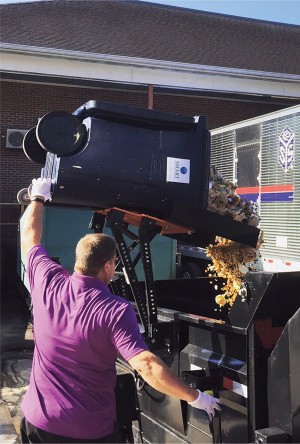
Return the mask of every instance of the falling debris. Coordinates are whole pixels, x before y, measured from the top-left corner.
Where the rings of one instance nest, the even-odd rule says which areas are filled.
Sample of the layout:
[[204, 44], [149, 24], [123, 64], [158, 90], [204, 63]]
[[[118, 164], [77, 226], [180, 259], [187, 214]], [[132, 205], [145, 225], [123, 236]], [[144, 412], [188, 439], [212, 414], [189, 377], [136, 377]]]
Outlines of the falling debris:
[[[263, 234], [262, 232], [256, 248], [249, 247], [221, 237], [216, 237], [215, 243], [208, 246], [205, 253], [211, 258], [213, 264], [208, 266], [207, 272], [211, 278], [216, 275], [221, 278], [225, 279], [225, 283], [221, 289], [221, 294], [217, 295], [215, 299], [216, 303], [221, 307], [226, 305], [230, 307], [232, 306], [238, 294], [246, 273], [257, 269], [256, 265], [259, 259], [259, 249], [263, 242]], [[223, 179], [217, 169], [213, 166], [211, 169], [210, 184], [208, 199], [208, 210], [231, 218], [242, 223], [257, 227], [260, 221], [257, 204], [251, 201], [243, 200], [236, 192], [237, 186], [231, 182]]]
[[244, 200], [236, 193], [237, 185], [230, 181], [223, 179], [217, 168], [213, 166], [210, 172], [210, 187], [208, 195], [208, 204], [207, 209], [212, 212], [218, 213], [218, 214], [230, 217], [235, 220], [256, 227], [258, 226], [260, 219], [258, 212], [258, 205], [252, 201]]

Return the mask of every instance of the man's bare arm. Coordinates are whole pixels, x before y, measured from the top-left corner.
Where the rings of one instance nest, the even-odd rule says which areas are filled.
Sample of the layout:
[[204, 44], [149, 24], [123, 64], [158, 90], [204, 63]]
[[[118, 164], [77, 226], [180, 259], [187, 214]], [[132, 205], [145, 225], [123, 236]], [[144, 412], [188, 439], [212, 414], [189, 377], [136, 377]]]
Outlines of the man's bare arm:
[[23, 254], [27, 255], [31, 248], [41, 243], [42, 236], [43, 214], [43, 203], [51, 199], [51, 179], [41, 178], [33, 179], [28, 191], [32, 202], [26, 210], [21, 219], [21, 247]]
[[179, 379], [164, 363], [161, 359], [149, 351], [143, 351], [138, 354], [129, 360], [129, 364], [135, 369], [150, 386], [163, 393], [188, 402], [193, 407], [204, 410], [206, 411], [210, 419], [212, 419], [216, 412], [221, 410], [218, 399], [189, 386]]
[[142, 377], [150, 386], [163, 393], [190, 402], [196, 400], [199, 394], [197, 390], [189, 386], [179, 379], [161, 359], [149, 351], [144, 351], [131, 358], [128, 362]]
[[31, 248], [41, 243], [42, 235], [43, 211], [43, 204], [34, 200], [27, 208], [21, 219], [21, 225], [20, 223], [21, 233], [21, 247], [23, 254], [27, 255]]

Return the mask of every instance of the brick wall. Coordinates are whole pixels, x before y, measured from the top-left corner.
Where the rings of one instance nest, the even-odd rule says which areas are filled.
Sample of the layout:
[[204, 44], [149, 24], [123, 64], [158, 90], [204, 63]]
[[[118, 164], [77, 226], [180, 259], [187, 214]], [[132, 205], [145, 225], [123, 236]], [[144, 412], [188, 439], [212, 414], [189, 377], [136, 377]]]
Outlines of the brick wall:
[[[19, 190], [28, 186], [32, 178], [40, 175], [41, 165], [35, 164], [28, 160], [25, 156], [22, 149], [6, 149], [6, 132], [7, 128], [18, 129], [29, 129], [37, 124], [38, 118], [51, 111], [62, 110], [72, 112], [88, 100], [108, 101], [143, 107], [147, 107], [147, 92], [137, 92], [97, 89], [60, 86], [1, 81], [1, 108], [2, 112], [1, 127], [1, 155], [0, 159], [1, 171], [1, 193], [0, 198], [2, 203], [17, 203], [16, 195]], [[283, 107], [271, 105], [246, 102], [228, 101], [218, 99], [177, 96], [164, 94], [154, 94], [154, 108], [165, 111], [189, 115], [195, 115], [199, 114], [207, 116], [210, 129], [280, 109]], [[2, 214], [6, 217], [6, 211], [2, 206]]]
[[161, 95], [159, 94], [154, 97], [154, 108], [164, 111], [168, 111], [186, 115], [202, 115], [207, 117], [208, 128], [213, 129], [236, 122], [254, 117], [271, 112], [284, 108], [284, 106], [249, 102], [243, 102], [235, 100], [228, 100], [213, 98], [202, 98], [190, 96], [181, 96]]

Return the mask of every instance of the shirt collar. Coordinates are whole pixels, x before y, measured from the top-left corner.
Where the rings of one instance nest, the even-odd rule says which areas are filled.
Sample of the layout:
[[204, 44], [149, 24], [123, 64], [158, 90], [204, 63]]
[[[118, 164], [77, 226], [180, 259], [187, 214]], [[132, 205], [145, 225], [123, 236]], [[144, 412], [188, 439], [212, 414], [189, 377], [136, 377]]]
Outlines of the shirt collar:
[[106, 284], [98, 279], [85, 275], [82, 274], [75, 271], [74, 272], [71, 279], [74, 279], [76, 281], [86, 285], [90, 287], [96, 288], [101, 290], [107, 288]]

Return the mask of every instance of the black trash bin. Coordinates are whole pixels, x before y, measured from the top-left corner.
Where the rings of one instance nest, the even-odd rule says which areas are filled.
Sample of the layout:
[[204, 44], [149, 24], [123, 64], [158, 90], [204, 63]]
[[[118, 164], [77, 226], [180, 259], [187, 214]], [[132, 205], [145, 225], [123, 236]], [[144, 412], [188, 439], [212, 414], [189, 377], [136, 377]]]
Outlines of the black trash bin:
[[[24, 151], [27, 157], [44, 165], [40, 176], [53, 179], [53, 204], [74, 207], [85, 207], [99, 210], [117, 207], [123, 210], [141, 213], [185, 227], [189, 231], [169, 236], [191, 245], [206, 246], [214, 241], [216, 235], [255, 247], [259, 236], [258, 229], [206, 210], [208, 197], [210, 164], [210, 134], [206, 126], [206, 118], [202, 116], [192, 117], [118, 104], [93, 101], [89, 101], [71, 114], [64, 111], [53, 111], [40, 119], [36, 128], [31, 130], [30, 137], [24, 138]], [[48, 154], [44, 163], [44, 151]]]
[[[99, 209], [117, 207], [130, 211], [140, 212], [159, 218], [168, 219], [171, 215], [175, 204], [185, 203], [195, 210], [206, 208], [207, 202], [209, 175], [210, 153], [209, 134], [204, 117], [189, 117], [115, 104], [108, 104], [91, 101], [72, 114], [80, 121], [81, 119], [86, 130], [82, 145], [79, 150], [77, 144], [72, 154], [67, 146], [66, 154], [62, 153], [60, 158], [56, 153], [48, 152], [43, 176], [52, 178], [55, 182], [53, 197], [53, 203], [75, 206], [81, 206]], [[47, 150], [47, 119], [55, 131], [55, 117], [51, 112], [51, 119], [46, 115], [38, 124], [38, 138], [43, 139], [43, 148]], [[53, 150], [53, 139], [69, 140], [68, 135], [62, 133], [64, 125], [60, 125], [57, 136], [53, 130], [49, 143], [49, 151]], [[57, 113], [58, 119], [62, 119], [62, 113]]]

